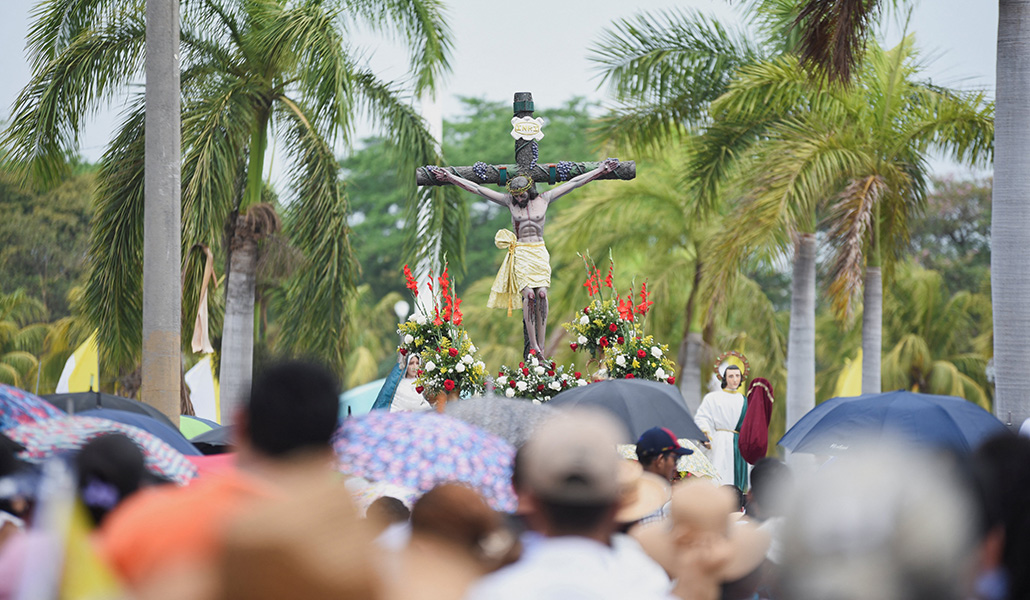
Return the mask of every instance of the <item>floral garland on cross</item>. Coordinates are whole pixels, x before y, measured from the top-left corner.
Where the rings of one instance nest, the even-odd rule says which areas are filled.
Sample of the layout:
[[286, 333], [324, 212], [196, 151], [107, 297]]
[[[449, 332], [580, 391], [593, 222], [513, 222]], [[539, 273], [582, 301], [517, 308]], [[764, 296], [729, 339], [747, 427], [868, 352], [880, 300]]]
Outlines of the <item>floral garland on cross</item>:
[[520, 362], [517, 368], [506, 366], [501, 367], [495, 383], [499, 390], [503, 389], [504, 395], [509, 398], [517, 397], [531, 400], [537, 404], [549, 401], [553, 396], [566, 389], [587, 385], [588, 381], [584, 379], [579, 371], [574, 371], [574, 364], [567, 368], [563, 365], [559, 365], [542, 357], [538, 357], [535, 350], [530, 350], [530, 354], [525, 362]]
[[[413, 294], [416, 310], [407, 321], [398, 324], [398, 334], [402, 337], [397, 351], [403, 356], [413, 353], [420, 355], [421, 365], [416, 374], [415, 390], [429, 398], [441, 393], [465, 395], [483, 394], [486, 369], [462, 324], [461, 301], [453, 290], [446, 266], [443, 272], [436, 280], [439, 285], [439, 299], [433, 294], [431, 312], [420, 301], [418, 295], [418, 283], [412, 275], [409, 266], [405, 264], [404, 273], [407, 287]], [[427, 287], [432, 291], [434, 278], [431, 272]]]

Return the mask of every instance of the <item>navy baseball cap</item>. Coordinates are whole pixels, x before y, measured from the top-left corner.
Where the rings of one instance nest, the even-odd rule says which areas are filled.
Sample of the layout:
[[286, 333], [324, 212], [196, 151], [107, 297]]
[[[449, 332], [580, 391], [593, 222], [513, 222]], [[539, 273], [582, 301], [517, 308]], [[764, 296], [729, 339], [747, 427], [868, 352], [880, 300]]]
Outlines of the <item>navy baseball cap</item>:
[[660, 427], [653, 427], [642, 434], [636, 444], [636, 452], [638, 457], [652, 456], [656, 456], [666, 452], [673, 452], [679, 456], [683, 456], [692, 454], [693, 450], [682, 447], [679, 443], [676, 437], [669, 429]]

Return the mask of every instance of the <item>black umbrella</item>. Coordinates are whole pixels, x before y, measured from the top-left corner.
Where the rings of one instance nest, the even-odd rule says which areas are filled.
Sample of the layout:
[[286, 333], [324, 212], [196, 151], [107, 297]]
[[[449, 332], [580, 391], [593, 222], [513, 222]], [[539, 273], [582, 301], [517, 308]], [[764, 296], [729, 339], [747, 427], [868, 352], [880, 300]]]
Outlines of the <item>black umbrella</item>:
[[576, 406], [600, 406], [612, 412], [626, 427], [631, 438], [627, 442], [635, 442], [644, 431], [656, 426], [668, 428], [679, 438], [702, 440], [707, 439], [695, 423], [677, 388], [670, 384], [638, 379], [613, 379], [573, 388], [558, 393], [548, 404], [556, 408]]
[[233, 451], [233, 438], [234, 425], [226, 425], [213, 428], [190, 439], [190, 443], [205, 455], [221, 454]]
[[147, 415], [160, 421], [177, 430], [177, 426], [165, 415], [154, 407], [135, 400], [95, 391], [84, 392], [53, 394], [42, 397], [58, 408], [70, 414], [75, 414], [87, 410], [99, 408], [115, 409]]

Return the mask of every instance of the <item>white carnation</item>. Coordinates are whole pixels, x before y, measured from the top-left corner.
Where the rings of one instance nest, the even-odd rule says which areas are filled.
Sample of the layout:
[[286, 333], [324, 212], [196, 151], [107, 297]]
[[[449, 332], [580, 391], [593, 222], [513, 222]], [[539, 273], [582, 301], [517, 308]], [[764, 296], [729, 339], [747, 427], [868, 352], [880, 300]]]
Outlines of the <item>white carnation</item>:
[[455, 367], [455, 371], [459, 373], [465, 372], [466, 368], [466, 367], [464, 363], [459, 362]]
[[659, 367], [656, 371], [655, 375], [659, 379], [663, 379], [661, 380], [667, 379], [667, 375], [663, 368]]
[[405, 344], [409, 344], [413, 343], [414, 339], [414, 337], [410, 334], [406, 334], [404, 337], [404, 342]]
[[524, 391], [526, 390], [528, 386], [526, 382], [524, 381], [518, 381], [516, 384], [516, 388], [520, 391]]
[[465, 355], [461, 359], [463, 363], [471, 365], [474, 361], [473, 357], [470, 355]]
[[475, 346], [470, 344], [469, 351], [470, 355], [471, 354], [476, 352], [476, 348]]
[[542, 366], [537, 366], [534, 368], [534, 372], [538, 375], [543, 375], [546, 369]]
[[500, 386], [506, 385], [507, 383], [507, 377], [505, 376], [501, 376], [496, 379], [496, 384]]
[[585, 325], [589, 324], [590, 321], [588, 316], [584, 315], [580, 317], [579, 324], [581, 325]]
[[508, 387], [505, 391], [504, 393], [506, 397], [510, 398], [514, 397], [516, 391], [512, 388]]
[[415, 319], [416, 323], [420, 325], [424, 325], [427, 321], [424, 315], [418, 314]]
[[586, 337], [581, 335], [579, 335], [577, 340], [578, 344], [582, 345], [587, 343], [588, 341]]
[[432, 361], [427, 361], [426, 365], [425, 363], [425, 368], [427, 372], [430, 372], [436, 369], [436, 364]]
[[652, 346], [651, 351], [652, 356], [658, 358], [662, 356], [662, 352], [660, 348], [656, 346]]
[[615, 364], [619, 366], [625, 366], [626, 363], [625, 356], [621, 354], [617, 356], [615, 360]]

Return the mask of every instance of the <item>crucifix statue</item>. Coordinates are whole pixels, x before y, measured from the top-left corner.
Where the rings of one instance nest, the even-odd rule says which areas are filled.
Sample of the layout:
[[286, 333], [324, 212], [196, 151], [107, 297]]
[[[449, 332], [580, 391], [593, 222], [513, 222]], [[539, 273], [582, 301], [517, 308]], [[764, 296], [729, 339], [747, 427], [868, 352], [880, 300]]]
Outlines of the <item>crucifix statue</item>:
[[[565, 162], [538, 164], [538, 140], [542, 138], [542, 119], [532, 117], [533, 109], [532, 94], [528, 92], [515, 93], [512, 124], [515, 143], [516, 164], [491, 166], [480, 162], [471, 167], [423, 167], [416, 172], [416, 181], [419, 186], [452, 184], [509, 209], [514, 231], [502, 230], [495, 235], [495, 245], [508, 251], [491, 291], [488, 307], [507, 309], [509, 316], [514, 308], [522, 308], [525, 340], [524, 355], [533, 349], [542, 357], [548, 311], [547, 291], [550, 286], [551, 270], [543, 236], [547, 208], [554, 200], [595, 179], [631, 179], [635, 177], [635, 162], [620, 162], [612, 158], [597, 164]], [[541, 194], [535, 188], [535, 182], [564, 183]], [[506, 188], [505, 193], [493, 190], [482, 184], [495, 184]]]

